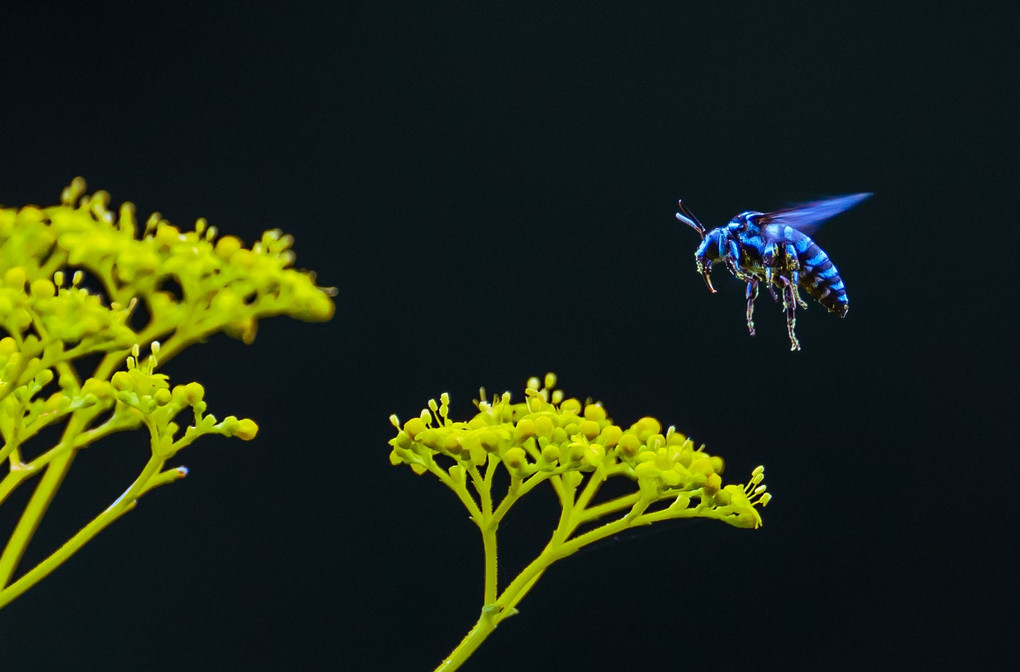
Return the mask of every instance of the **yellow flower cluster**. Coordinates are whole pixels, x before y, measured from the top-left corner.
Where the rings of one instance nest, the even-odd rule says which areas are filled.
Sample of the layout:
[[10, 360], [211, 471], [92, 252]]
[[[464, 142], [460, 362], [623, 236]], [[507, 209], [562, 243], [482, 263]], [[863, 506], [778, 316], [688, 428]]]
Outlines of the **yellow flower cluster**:
[[[84, 179], [77, 178], [63, 192], [61, 205], [43, 208], [28, 206], [18, 209], [0, 208], [0, 281], [0, 325], [11, 334], [25, 332], [35, 317], [48, 334], [65, 342], [97, 338], [122, 344], [145, 343], [185, 329], [199, 337], [222, 330], [249, 343], [254, 337], [258, 318], [281, 314], [308, 321], [328, 321], [335, 309], [328, 292], [314, 285], [314, 274], [290, 268], [294, 261], [292, 238], [278, 230], [269, 230], [248, 250], [234, 236], [217, 237], [217, 231], [200, 218], [192, 231], [182, 231], [154, 212], [139, 232], [132, 203], [121, 204], [117, 217], [108, 209], [109, 195], [102, 191], [86, 196]], [[79, 288], [83, 273], [74, 272], [71, 288], [64, 288], [64, 268], [81, 270], [97, 278], [110, 303], [104, 307], [98, 297]], [[137, 301], [145, 301], [150, 320], [139, 339], [128, 333], [125, 320]]]
[[[182, 230], [154, 214], [139, 228], [131, 203], [121, 204], [116, 215], [110, 210], [107, 192], [85, 193], [85, 182], [77, 177], [62, 193], [60, 206], [0, 209], [0, 504], [27, 481], [41, 477], [32, 499], [0, 553], [0, 608], [36, 583], [153, 488], [186, 476], [186, 469], [164, 465], [181, 449], [202, 435], [217, 434], [251, 440], [259, 430], [254, 421], [230, 416], [220, 421], [206, 412], [203, 386], [196, 382], [173, 386], [155, 368], [189, 346], [221, 331], [248, 344], [255, 338], [258, 319], [282, 314], [306, 321], [326, 321], [334, 314], [333, 290], [316, 286], [313, 273], [293, 269], [292, 237], [270, 229], [248, 249], [234, 236], [221, 236], [201, 218], [190, 232]], [[109, 435], [145, 426], [152, 456], [125, 493], [56, 551], [15, 581], [14, 576], [26, 548], [76, 452]], [[63, 422], [60, 440], [44, 451], [23, 449], [47, 427]], [[195, 418], [182, 428], [176, 419], [188, 409]]]
[[[197, 418], [193, 431], [222, 433], [250, 440], [257, 430], [253, 421], [228, 418], [221, 423], [204, 413], [200, 384], [192, 383], [170, 389], [165, 376], [154, 373], [161, 342], [164, 361], [187, 346], [221, 330], [250, 343], [261, 317], [282, 314], [305, 320], [328, 320], [335, 309], [328, 290], [315, 286], [313, 274], [293, 269], [292, 239], [277, 230], [268, 231], [248, 250], [233, 236], [217, 237], [215, 229], [199, 219], [193, 231], [181, 231], [155, 213], [139, 231], [131, 203], [123, 203], [116, 218], [108, 208], [110, 196], [102, 191], [86, 196], [84, 180], [77, 178], [63, 191], [60, 205], [49, 207], [0, 208], [0, 329], [9, 335], [0, 339], [0, 460], [11, 460], [12, 470], [22, 474], [44, 467], [52, 457], [46, 454], [27, 464], [20, 463], [20, 446], [48, 425], [78, 413], [81, 445], [111, 432], [148, 425], [155, 439], [166, 442], [179, 428], [171, 421], [184, 407], [193, 407]], [[81, 371], [81, 358], [98, 353], [106, 355], [93, 372]], [[144, 302], [146, 322], [132, 329], [132, 319]], [[97, 417], [113, 408], [113, 415], [99, 428], [90, 426]], [[160, 448], [164, 459], [184, 444], [172, 440], [175, 449]], [[139, 345], [153, 352], [142, 364]]]
[[483, 389], [476, 416], [466, 421], [452, 421], [449, 416], [449, 395], [442, 394], [438, 403], [432, 399], [419, 416], [400, 424], [395, 416], [390, 417], [398, 432], [391, 442], [390, 460], [393, 465], [404, 463], [420, 474], [435, 468], [437, 455], [454, 461], [448, 473], [455, 479], [464, 479], [465, 471], [498, 459], [514, 480], [523, 480], [535, 475], [561, 475], [567, 483], [577, 486], [586, 472], [601, 480], [620, 474], [637, 482], [646, 500], [672, 499], [671, 508], [695, 508], [701, 516], [720, 519], [739, 527], [759, 527], [762, 521], [755, 507], [767, 505], [770, 497], [762, 483], [763, 468], [757, 468], [746, 485], [722, 485], [723, 458], [709, 454], [671, 426], [663, 433], [661, 423], [654, 417], [644, 417], [626, 428], [613, 423], [600, 403], [563, 397], [562, 391], [554, 389], [556, 377], [549, 373], [544, 380], [530, 379], [522, 402], [513, 403], [508, 392], [488, 403]]
[[[206, 415], [205, 391], [202, 385], [196, 382], [170, 387], [166, 375], [155, 373], [160, 346], [157, 341], [152, 348], [152, 355], [139, 365], [137, 346], [127, 361], [127, 369], [116, 372], [108, 383], [92, 380], [100, 396], [114, 396], [119, 405], [137, 411], [133, 415], [149, 429], [154, 453], [161, 458], [168, 459], [200, 435], [215, 433], [251, 441], [259, 429], [253, 420], [229, 416], [219, 423], [213, 415]], [[173, 420], [186, 408], [193, 409], [194, 423], [179, 436], [179, 425]]]

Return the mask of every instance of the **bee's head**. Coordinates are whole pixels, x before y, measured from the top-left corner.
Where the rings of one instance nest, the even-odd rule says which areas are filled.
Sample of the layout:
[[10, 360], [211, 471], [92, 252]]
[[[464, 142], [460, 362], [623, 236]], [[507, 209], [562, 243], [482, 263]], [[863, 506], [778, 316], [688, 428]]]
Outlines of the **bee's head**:
[[726, 247], [726, 243], [729, 231], [723, 227], [719, 227], [707, 232], [695, 253], [696, 258], [707, 262], [711, 266], [711, 262], [718, 261], [723, 257], [723, 251]]
[[715, 290], [711, 283], [710, 272], [713, 262], [721, 259], [725, 241], [728, 234], [727, 230], [723, 228], [716, 228], [709, 233], [681, 199], [678, 203], [679, 210], [676, 214], [676, 219], [689, 226], [699, 233], [702, 240], [695, 254], [695, 258], [698, 270], [703, 277], [709, 290], [715, 294]]

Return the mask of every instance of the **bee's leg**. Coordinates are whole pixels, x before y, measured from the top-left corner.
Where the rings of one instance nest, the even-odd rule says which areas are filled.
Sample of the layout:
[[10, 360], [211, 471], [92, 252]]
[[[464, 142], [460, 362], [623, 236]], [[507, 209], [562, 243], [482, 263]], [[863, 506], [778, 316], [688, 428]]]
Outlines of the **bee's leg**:
[[775, 256], [776, 248], [775, 243], [769, 242], [765, 247], [762, 254], [762, 264], [764, 267], [764, 281], [774, 301], [778, 303], [779, 298], [775, 290], [775, 284], [773, 278], [773, 271], [775, 264]]
[[751, 336], [755, 336], [755, 331], [753, 317], [754, 302], [758, 295], [758, 280], [753, 278], [747, 281], [746, 292], [747, 304], [746, 317], [748, 329]]
[[790, 271], [789, 286], [791, 288], [793, 296], [797, 304], [803, 309], [807, 309], [808, 306], [799, 294], [799, 271], [794, 269]]
[[784, 246], [784, 267], [790, 270], [790, 274], [789, 279], [792, 286], [792, 292], [797, 304], [803, 309], [807, 309], [807, 303], [799, 296], [799, 274], [800, 264], [795, 245], [787, 242]]
[[792, 283], [791, 279], [783, 277], [782, 279], [785, 283], [783, 289], [784, 303], [789, 337], [791, 344], [791, 351], [795, 351], [800, 350], [800, 345], [795, 333], [796, 315], [795, 315], [797, 304], [796, 285]]
[[724, 260], [728, 270], [730, 271], [732, 275], [742, 281], [747, 282], [750, 277], [740, 269], [739, 263], [740, 257], [740, 251], [736, 241], [730, 239], [725, 245], [725, 249]]
[[771, 267], [765, 267], [765, 283], [775, 303], [779, 303], [780, 299], [775, 289], [775, 283], [773, 276], [773, 272]]

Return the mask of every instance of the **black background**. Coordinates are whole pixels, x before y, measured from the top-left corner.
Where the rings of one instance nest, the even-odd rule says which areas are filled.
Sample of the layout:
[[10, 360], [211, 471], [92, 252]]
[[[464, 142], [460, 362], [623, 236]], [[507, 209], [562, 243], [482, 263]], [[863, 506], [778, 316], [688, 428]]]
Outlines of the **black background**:
[[[528, 376], [556, 370], [567, 394], [600, 398], [620, 425], [654, 414], [727, 458], [729, 479], [740, 481], [761, 462], [774, 497], [757, 532], [700, 520], [624, 536], [557, 564], [463, 670], [779, 669], [907, 670], [954, 664], [970, 668], [1010, 650], [1008, 606], [1015, 601], [1015, 433], [1008, 431], [1015, 392], [1013, 251], [996, 227], [1015, 221], [1015, 40], [994, 10], [939, 3], [479, 3], [382, 3], [151, 8], [126, 12], [34, 4], [0, 9], [0, 203], [51, 205], [73, 175], [184, 226], [199, 217], [250, 242], [268, 227], [294, 234], [299, 263], [339, 290], [336, 319], [322, 326], [267, 320], [252, 348], [219, 336], [168, 364], [173, 381], [202, 380], [213, 412], [254, 417], [262, 430], [253, 444], [210, 438], [181, 454], [190, 478], [152, 494], [56, 572], [0, 613], [0, 666], [4, 669], [431, 669], [466, 633], [481, 607], [481, 543], [457, 500], [437, 482], [388, 465], [389, 413], [410, 417], [441, 391], [451, 392], [457, 416], [468, 416], [479, 385], [519, 393]], [[709, 295], [693, 267], [697, 236], [672, 218], [682, 196], [709, 227], [740, 211], [858, 190], [877, 194], [815, 235], [843, 272], [852, 308], [842, 321], [813, 304], [797, 321], [803, 352], [789, 353], [782, 314], [767, 298], [759, 299], [756, 338], [745, 333], [742, 285], [717, 271], [718, 295]], [[95, 445], [79, 456], [25, 562], [37, 561], [120, 494], [146, 456], [141, 438]], [[507, 579], [536, 553], [555, 523], [553, 498], [544, 492], [506, 521], [500, 564]], [[26, 490], [0, 513], [6, 534]]]

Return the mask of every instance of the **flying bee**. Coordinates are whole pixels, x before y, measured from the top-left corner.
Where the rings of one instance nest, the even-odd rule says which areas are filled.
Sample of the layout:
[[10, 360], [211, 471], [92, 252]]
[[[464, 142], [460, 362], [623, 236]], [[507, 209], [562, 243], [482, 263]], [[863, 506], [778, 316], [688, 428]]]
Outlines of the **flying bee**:
[[808, 308], [797, 290], [802, 289], [830, 311], [843, 318], [849, 310], [846, 290], [837, 269], [826, 252], [808, 236], [826, 220], [858, 204], [869, 197], [872, 193], [858, 193], [804, 203], [771, 213], [745, 211], [735, 216], [728, 225], [708, 231], [681, 199], [675, 218], [696, 230], [703, 240], [695, 252], [696, 269], [703, 277], [710, 292], [716, 293], [709, 274], [714, 263], [723, 263], [732, 275], [746, 284], [746, 319], [750, 335], [754, 336], [753, 308], [761, 283], [768, 289], [773, 299], [778, 303], [781, 295], [792, 350], [801, 350], [795, 334], [796, 307]]

